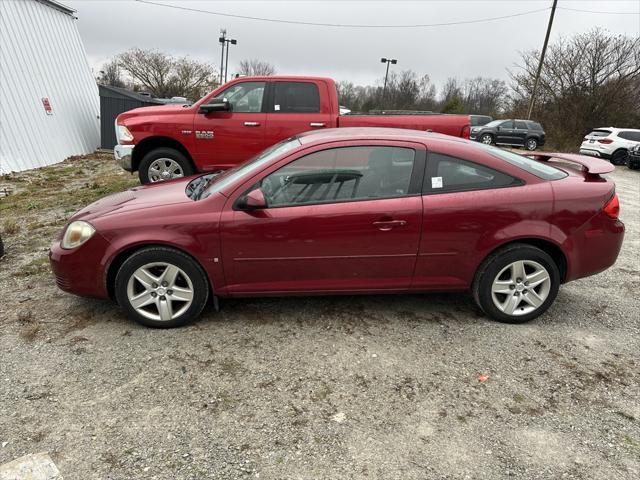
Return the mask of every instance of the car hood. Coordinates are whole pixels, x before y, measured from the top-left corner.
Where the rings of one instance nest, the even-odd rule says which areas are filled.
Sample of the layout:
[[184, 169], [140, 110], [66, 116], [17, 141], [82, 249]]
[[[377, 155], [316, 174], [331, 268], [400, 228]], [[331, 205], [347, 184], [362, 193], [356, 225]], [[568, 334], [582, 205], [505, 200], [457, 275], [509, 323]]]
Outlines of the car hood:
[[185, 192], [186, 187], [194, 177], [187, 177], [166, 182], [144, 185], [104, 197], [92, 203], [75, 214], [71, 220], [90, 220], [102, 217], [161, 206], [165, 207], [177, 204], [194, 203]]

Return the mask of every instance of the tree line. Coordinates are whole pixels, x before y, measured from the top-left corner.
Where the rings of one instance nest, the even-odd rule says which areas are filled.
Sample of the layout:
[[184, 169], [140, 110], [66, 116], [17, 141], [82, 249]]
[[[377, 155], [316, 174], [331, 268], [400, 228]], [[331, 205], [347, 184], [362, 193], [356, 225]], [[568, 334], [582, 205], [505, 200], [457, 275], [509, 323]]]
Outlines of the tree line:
[[[590, 129], [602, 126], [640, 128], [640, 38], [612, 34], [599, 28], [588, 32], [561, 39], [549, 45], [538, 87], [532, 118], [544, 125], [551, 147], [573, 150]], [[532, 50], [520, 53], [519, 63], [508, 71], [509, 81], [479, 76], [463, 79], [451, 75], [439, 90], [427, 74], [419, 74], [411, 70], [389, 73], [385, 89], [383, 77], [373, 85], [356, 85], [348, 81], [337, 82], [339, 103], [356, 113], [386, 110], [414, 110], [430, 112], [482, 114], [498, 118], [525, 118], [532, 93], [540, 52]], [[131, 49], [116, 56], [102, 68], [98, 81], [105, 84], [147, 91], [158, 97], [184, 96], [194, 101], [218, 86], [219, 74], [213, 65], [183, 57], [176, 57], [154, 50]], [[271, 63], [255, 59], [248, 59], [240, 62], [236, 73], [240, 75], [273, 75], [277, 70]]]

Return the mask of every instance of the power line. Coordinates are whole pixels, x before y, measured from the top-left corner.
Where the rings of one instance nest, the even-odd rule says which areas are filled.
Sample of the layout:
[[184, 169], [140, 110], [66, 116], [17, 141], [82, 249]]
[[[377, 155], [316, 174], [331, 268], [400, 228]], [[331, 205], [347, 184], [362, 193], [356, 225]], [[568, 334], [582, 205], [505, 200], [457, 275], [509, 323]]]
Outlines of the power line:
[[549, 10], [550, 6], [534, 10], [502, 16], [471, 20], [451, 22], [447, 22], [427, 24], [397, 24], [393, 25], [389, 24], [378, 25], [368, 24], [344, 24], [322, 23], [298, 21], [240, 15], [199, 9], [188, 7], [162, 3], [148, 0], [136, 0], [137, 2], [147, 4], [169, 8], [232, 18], [286, 24], [343, 28], [421, 28], [447, 26], [480, 23], [518, 17]]
[[626, 15], [640, 15], [640, 11], [632, 12], [624, 12], [602, 11], [596, 11], [564, 7], [561, 6], [556, 8], [559, 10], [565, 10], [578, 12], [585, 13], [601, 14]]

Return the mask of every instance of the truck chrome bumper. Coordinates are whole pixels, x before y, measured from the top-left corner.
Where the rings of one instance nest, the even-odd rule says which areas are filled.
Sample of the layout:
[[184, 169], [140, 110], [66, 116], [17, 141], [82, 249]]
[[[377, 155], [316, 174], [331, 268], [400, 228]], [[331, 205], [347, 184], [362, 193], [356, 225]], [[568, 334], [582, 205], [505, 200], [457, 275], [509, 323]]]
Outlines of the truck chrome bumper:
[[132, 155], [135, 145], [121, 145], [119, 144], [114, 147], [114, 156], [117, 163], [124, 169], [131, 172], [132, 170]]

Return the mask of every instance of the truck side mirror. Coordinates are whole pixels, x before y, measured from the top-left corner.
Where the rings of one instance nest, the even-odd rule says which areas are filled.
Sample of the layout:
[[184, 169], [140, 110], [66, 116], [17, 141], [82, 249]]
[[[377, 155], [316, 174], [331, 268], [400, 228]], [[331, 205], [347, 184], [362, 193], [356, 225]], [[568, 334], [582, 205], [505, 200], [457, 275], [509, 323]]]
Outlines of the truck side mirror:
[[249, 211], [267, 208], [267, 203], [262, 190], [258, 187], [239, 198], [236, 204], [237, 208], [241, 210]]
[[200, 113], [207, 114], [212, 112], [227, 111], [231, 111], [232, 109], [231, 104], [224, 98], [213, 98], [210, 102], [206, 104], [200, 105], [198, 112]]

